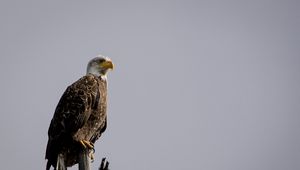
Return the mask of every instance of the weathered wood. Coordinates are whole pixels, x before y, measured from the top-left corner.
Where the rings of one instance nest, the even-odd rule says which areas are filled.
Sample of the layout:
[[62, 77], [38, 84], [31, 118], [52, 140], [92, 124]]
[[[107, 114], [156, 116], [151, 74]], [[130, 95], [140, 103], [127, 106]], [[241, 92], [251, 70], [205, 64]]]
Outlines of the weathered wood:
[[78, 167], [79, 165], [79, 170], [90, 170], [90, 165], [89, 150], [87, 149], [83, 149], [81, 153], [79, 155], [79, 163]]
[[103, 158], [101, 162], [101, 164], [99, 168], [99, 170], [109, 170], [108, 165], [109, 167], [109, 162], [105, 160], [107, 159], [105, 158]]
[[[89, 151], [88, 149], [84, 149], [79, 155], [79, 164], [78, 166], [79, 170], [90, 170], [90, 164]], [[64, 158], [63, 154], [59, 154], [57, 159], [57, 163], [55, 169], [58, 170], [67, 170], [67, 167], [65, 165]], [[98, 170], [109, 170], [109, 162], [105, 159], [107, 158], [102, 158], [101, 164]]]

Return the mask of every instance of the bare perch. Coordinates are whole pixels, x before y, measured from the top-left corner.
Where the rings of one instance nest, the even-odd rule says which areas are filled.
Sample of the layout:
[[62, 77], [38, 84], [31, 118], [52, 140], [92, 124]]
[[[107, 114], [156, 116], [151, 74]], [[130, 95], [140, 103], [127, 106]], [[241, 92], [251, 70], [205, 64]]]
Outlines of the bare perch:
[[107, 159], [105, 158], [103, 158], [101, 162], [101, 164], [99, 168], [99, 170], [109, 170], [108, 165], [109, 167], [109, 162], [105, 160]]
[[90, 165], [89, 150], [87, 149], [83, 149], [81, 153], [79, 155], [79, 170], [90, 170]]

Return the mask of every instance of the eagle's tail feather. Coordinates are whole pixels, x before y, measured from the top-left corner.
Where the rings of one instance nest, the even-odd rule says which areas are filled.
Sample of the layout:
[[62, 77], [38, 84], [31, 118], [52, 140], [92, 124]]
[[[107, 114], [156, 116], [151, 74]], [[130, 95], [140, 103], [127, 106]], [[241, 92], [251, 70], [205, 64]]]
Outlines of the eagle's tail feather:
[[46, 170], [50, 170], [51, 166], [51, 164], [49, 160], [47, 161]]
[[56, 168], [54, 169], [59, 170], [67, 170], [67, 168], [65, 164], [64, 157], [64, 155], [62, 154], [58, 154], [56, 166]]

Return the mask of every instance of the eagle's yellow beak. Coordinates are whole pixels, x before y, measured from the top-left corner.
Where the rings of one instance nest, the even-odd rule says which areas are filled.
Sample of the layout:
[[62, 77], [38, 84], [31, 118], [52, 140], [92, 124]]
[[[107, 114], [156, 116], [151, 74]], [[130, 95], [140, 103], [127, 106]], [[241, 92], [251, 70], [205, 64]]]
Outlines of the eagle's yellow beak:
[[113, 71], [114, 66], [112, 62], [113, 61], [104, 61], [106, 62], [102, 62], [100, 65], [100, 67], [108, 69], [112, 69]]

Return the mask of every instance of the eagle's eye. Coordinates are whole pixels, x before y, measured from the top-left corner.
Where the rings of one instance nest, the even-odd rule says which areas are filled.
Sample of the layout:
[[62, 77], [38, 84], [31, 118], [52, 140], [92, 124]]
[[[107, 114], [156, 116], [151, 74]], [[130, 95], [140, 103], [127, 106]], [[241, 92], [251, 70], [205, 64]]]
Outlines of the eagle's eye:
[[97, 61], [100, 63], [102, 63], [106, 61], [104, 58], [101, 58]]

